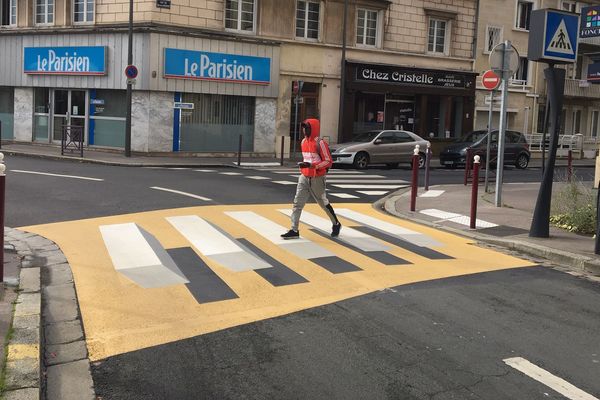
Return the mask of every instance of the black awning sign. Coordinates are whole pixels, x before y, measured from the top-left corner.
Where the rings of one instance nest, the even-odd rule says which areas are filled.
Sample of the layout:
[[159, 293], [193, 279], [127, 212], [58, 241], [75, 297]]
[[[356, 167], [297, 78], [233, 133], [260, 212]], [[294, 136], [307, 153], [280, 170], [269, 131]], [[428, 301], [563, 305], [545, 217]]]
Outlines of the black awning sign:
[[157, 0], [156, 3], [156, 7], [159, 8], [163, 8], [170, 9], [171, 7], [171, 0]]
[[416, 86], [423, 86], [453, 88], [468, 89], [472, 87], [473, 83], [473, 77], [463, 74], [450, 71], [437, 71], [423, 70], [383, 66], [375, 66], [363, 65], [356, 68], [356, 80]]

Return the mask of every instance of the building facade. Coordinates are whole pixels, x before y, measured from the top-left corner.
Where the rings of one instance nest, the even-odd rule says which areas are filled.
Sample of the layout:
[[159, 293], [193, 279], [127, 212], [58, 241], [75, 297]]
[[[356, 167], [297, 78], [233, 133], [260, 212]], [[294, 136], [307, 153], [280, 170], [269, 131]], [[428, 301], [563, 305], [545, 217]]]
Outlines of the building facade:
[[[543, 148], [541, 139], [544, 128], [544, 119], [546, 108], [546, 82], [544, 76], [545, 64], [527, 61], [530, 15], [533, 10], [541, 8], [554, 8], [579, 14], [584, 6], [600, 5], [600, 1], [544, 0], [512, 0], [508, 1], [482, 0], [480, 6], [475, 71], [480, 75], [486, 70], [490, 69], [490, 54], [496, 45], [508, 39], [517, 50], [520, 58], [518, 69], [511, 79], [509, 89], [507, 124], [509, 129], [525, 133], [528, 137], [533, 151], [539, 151]], [[600, 40], [596, 39], [580, 39], [577, 63], [561, 67], [566, 68], [565, 97], [561, 121], [561, 135], [566, 135], [564, 141], [583, 148], [582, 156], [594, 157], [600, 122], [600, 87], [587, 81], [588, 67], [595, 62], [600, 51]], [[477, 85], [475, 129], [486, 129], [488, 124], [491, 95], [489, 91], [483, 88], [479, 77]], [[496, 100], [493, 104], [493, 113], [492, 128], [498, 128], [500, 105]]]
[[[133, 90], [132, 151], [146, 153], [178, 152], [224, 154], [237, 151], [240, 135], [244, 152], [271, 156], [276, 150], [277, 136], [294, 137], [295, 121], [310, 117], [321, 118], [323, 136], [332, 142], [347, 140], [358, 132], [371, 129], [407, 129], [442, 143], [474, 127], [476, 86], [473, 70], [477, 7], [477, 0], [428, 1], [424, 0], [350, 0], [347, 13], [345, 77], [341, 77], [344, 1], [340, 0], [176, 0], [168, 1], [134, 0], [134, 63], [140, 71]], [[21, 142], [58, 144], [65, 125], [82, 125], [88, 147], [123, 149], [125, 140], [125, 106], [128, 0], [0, 0], [0, 118], [3, 138]], [[293, 82], [304, 81], [301, 104], [294, 105]], [[341, 97], [344, 101], [342, 119], [339, 114]]]

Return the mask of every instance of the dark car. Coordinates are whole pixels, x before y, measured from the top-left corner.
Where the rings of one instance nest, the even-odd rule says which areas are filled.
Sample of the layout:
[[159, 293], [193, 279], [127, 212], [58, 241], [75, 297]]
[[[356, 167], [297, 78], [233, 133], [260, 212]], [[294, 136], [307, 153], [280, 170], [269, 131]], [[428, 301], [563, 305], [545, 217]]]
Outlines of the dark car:
[[[478, 154], [481, 158], [481, 162], [485, 162], [487, 142], [487, 130], [478, 130], [466, 134], [455, 143], [450, 145], [443, 149], [439, 156], [441, 165], [449, 168], [453, 168], [465, 165], [468, 147], [473, 148], [473, 156]], [[504, 161], [504, 165], [515, 165], [518, 169], [523, 169], [527, 168], [530, 158], [529, 146], [524, 135], [519, 132], [506, 130], [505, 142]], [[490, 147], [490, 161], [492, 164], [496, 162], [498, 153], [498, 131], [492, 131]]]

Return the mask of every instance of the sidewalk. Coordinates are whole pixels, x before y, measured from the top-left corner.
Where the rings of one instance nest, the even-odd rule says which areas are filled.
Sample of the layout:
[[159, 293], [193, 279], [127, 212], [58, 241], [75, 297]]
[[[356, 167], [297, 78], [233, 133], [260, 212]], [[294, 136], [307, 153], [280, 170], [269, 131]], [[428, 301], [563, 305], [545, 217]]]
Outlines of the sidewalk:
[[[600, 276], [600, 256], [594, 254], [595, 238], [569, 232], [550, 226], [550, 238], [529, 238], [529, 232], [540, 183], [503, 184], [502, 197], [503, 207], [494, 207], [495, 193], [484, 193], [483, 185], [480, 186], [477, 215], [477, 229], [471, 231], [469, 224], [471, 197], [471, 185], [447, 185], [432, 187], [426, 196], [440, 193], [438, 197], [422, 197], [425, 193], [421, 187], [416, 205], [416, 212], [410, 212], [410, 189], [405, 189], [388, 198], [384, 204], [386, 211], [397, 216], [472, 238], [477, 241], [505, 247], [537, 257], [544, 258], [567, 267]], [[555, 182], [553, 186], [554, 193], [560, 190], [564, 183]], [[491, 184], [490, 189], [495, 189]]]

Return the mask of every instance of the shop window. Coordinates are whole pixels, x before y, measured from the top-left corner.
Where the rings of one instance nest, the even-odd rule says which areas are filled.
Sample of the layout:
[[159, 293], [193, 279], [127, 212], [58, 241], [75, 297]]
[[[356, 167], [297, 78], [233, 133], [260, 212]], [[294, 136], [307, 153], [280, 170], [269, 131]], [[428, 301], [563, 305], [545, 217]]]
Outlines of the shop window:
[[14, 88], [0, 88], [0, 110], [1, 136], [2, 139], [13, 139], [14, 112]]
[[255, 16], [255, 0], [225, 0], [225, 27], [228, 29], [246, 32], [254, 32]]
[[0, 0], [0, 26], [15, 26], [17, 23], [17, 0]]
[[596, 138], [598, 137], [598, 132], [600, 125], [600, 111], [596, 110], [594, 110], [593, 112], [592, 110], [591, 121], [591, 125], [590, 136]]
[[204, 94], [192, 94], [186, 93], [182, 95], [182, 102], [194, 104], [194, 110], [181, 110], [180, 141], [180, 151], [203, 152], [238, 152], [239, 136], [242, 135], [242, 151], [254, 151], [254, 132], [255, 98], [250, 97]]
[[34, 140], [48, 141], [49, 133], [50, 100], [50, 90], [47, 88], [34, 88], [34, 117], [33, 128]]
[[36, 0], [36, 24], [54, 24], [54, 0]]
[[357, 9], [357, 32], [356, 41], [357, 45], [370, 46], [377, 46], [378, 38], [378, 11], [365, 9]]
[[497, 45], [502, 41], [503, 33], [503, 28], [500, 26], [487, 26], [486, 31], [486, 39], [484, 53], [489, 54], [493, 49]]
[[73, 0], [73, 21], [76, 23], [90, 23], [94, 21], [94, 0]]
[[305, 1], [297, 0], [296, 19], [296, 37], [300, 38], [317, 40], [319, 36], [320, 3], [311, 1]]
[[434, 18], [430, 18], [429, 22], [428, 45], [428, 52], [433, 53], [447, 54], [448, 47], [448, 43], [449, 21], [441, 19]]
[[122, 90], [98, 90], [90, 90], [90, 116], [89, 141], [90, 145], [124, 148], [125, 144], [126, 106], [126, 92]]
[[355, 118], [353, 126], [353, 135], [368, 131], [384, 129], [385, 117], [385, 108], [386, 106], [384, 94], [364, 93], [359, 93], [356, 95], [355, 108]]
[[517, 7], [516, 20], [515, 27], [519, 29], [529, 30], [531, 13], [533, 9], [533, 3], [529, 1], [523, 0], [517, 0]]
[[511, 84], [521, 86], [525, 86], [529, 84], [529, 63], [527, 57], [520, 57], [518, 69], [511, 79]]

